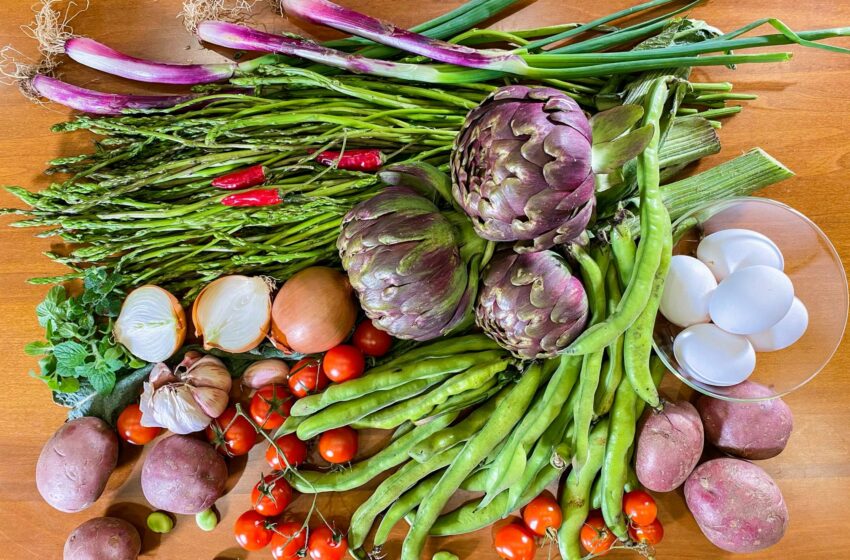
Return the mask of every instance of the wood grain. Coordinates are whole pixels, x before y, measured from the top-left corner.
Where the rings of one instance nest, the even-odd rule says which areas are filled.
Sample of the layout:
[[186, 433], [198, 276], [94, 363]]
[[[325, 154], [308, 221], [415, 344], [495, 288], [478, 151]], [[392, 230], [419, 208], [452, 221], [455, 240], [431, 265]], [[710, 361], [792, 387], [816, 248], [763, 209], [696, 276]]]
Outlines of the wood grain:
[[[141, 526], [148, 511], [140, 492], [138, 453], [127, 453], [102, 499], [88, 511], [70, 515], [53, 510], [39, 499], [34, 482], [34, 465], [42, 444], [63, 420], [64, 410], [51, 405], [47, 388], [26, 374], [36, 364], [22, 353], [23, 344], [40, 336], [33, 309], [47, 289], [24, 283], [29, 277], [63, 272], [40, 254], [55, 241], [31, 237], [32, 231], [9, 228], [10, 218], [0, 221], [0, 318], [5, 388], [0, 395], [0, 558], [59, 559], [66, 534], [86, 519], [107, 512], [118, 513]], [[850, 189], [846, 186], [850, 163], [850, 57], [794, 47], [791, 63], [698, 71], [700, 78], [735, 81], [736, 91], [758, 93], [759, 100], [747, 103], [744, 113], [726, 122], [721, 132], [723, 152], [700, 164], [705, 168], [759, 145], [798, 173], [796, 177], [762, 193], [800, 209], [822, 227], [842, 254], [850, 253]], [[787, 558], [806, 559], [846, 557], [841, 540], [846, 524], [844, 514], [850, 491], [850, 353], [845, 344], [817, 380], [787, 399], [794, 411], [796, 430], [785, 453], [761, 464], [781, 485], [792, 516], [788, 534], [779, 545], [748, 559]], [[176, 18], [180, 1], [92, 0], [90, 9], [74, 21], [76, 30], [130, 53], [156, 59], [215, 60], [219, 55], [201, 49]], [[47, 184], [41, 172], [48, 158], [77, 152], [87, 141], [84, 135], [59, 135], [49, 132], [50, 125], [67, 117], [67, 112], [55, 106], [36, 107], [23, 99], [12, 87], [0, 90], [0, 182], [36, 189]], [[230, 494], [220, 502], [222, 527], [210, 534], [200, 532], [190, 517], [181, 517], [174, 532], [162, 538], [145, 535], [144, 559], [249, 558], [233, 544], [230, 529], [236, 517], [248, 507], [248, 492], [263, 468], [262, 449], [255, 449]], [[777, 16], [797, 29], [840, 26], [850, 22], [850, 3], [825, 0], [714, 0], [693, 13], [726, 31], [765, 16]], [[706, 542], [685, 508], [680, 493], [660, 497], [660, 515], [667, 533], [658, 551], [660, 558], [715, 559], [731, 557]], [[490, 23], [499, 28], [535, 27], [568, 21], [583, 21], [629, 4], [624, 0], [539, 0], [522, 2], [506, 19]], [[459, 0], [346, 0], [346, 4], [409, 26], [461, 4]], [[31, 21], [31, 0], [3, 0], [0, 44], [12, 43], [29, 55], [34, 49], [18, 27]], [[432, 549], [447, 548], [463, 558], [495, 559], [487, 529], [476, 534], [433, 542]], [[101, 76], [68, 62], [61, 71], [73, 83], [121, 91], [142, 90], [137, 84]], [[317, 507], [340, 525], [367, 494], [367, 490], [320, 497]], [[294, 23], [265, 12], [260, 19], [272, 30], [297, 30]], [[398, 527], [388, 557], [395, 558], [403, 532]], [[333, 33], [308, 26], [307, 31], [325, 39]], [[6, 193], [0, 195], [0, 207], [16, 204]], [[296, 510], [303, 512], [309, 505], [308, 497], [299, 498]], [[268, 558], [267, 551], [250, 554], [250, 558]], [[608, 557], [626, 557], [622, 551]]]

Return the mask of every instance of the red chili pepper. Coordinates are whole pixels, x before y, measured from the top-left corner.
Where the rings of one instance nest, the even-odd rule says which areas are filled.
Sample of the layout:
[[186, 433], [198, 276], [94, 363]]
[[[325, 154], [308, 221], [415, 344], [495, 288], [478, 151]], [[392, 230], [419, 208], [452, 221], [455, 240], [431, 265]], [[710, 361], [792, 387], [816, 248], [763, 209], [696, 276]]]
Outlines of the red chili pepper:
[[266, 171], [263, 165], [257, 165], [226, 174], [217, 178], [212, 181], [212, 186], [222, 189], [229, 190], [234, 190], [247, 188], [259, 185], [265, 182], [266, 178]]
[[232, 194], [221, 200], [222, 204], [226, 206], [239, 207], [252, 207], [273, 206], [283, 202], [280, 192], [276, 189], [258, 189], [255, 190]]
[[338, 169], [347, 170], [376, 171], [383, 165], [384, 161], [383, 153], [376, 149], [350, 149], [343, 152], [330, 150], [321, 152], [316, 158], [319, 163], [330, 166], [335, 164]]

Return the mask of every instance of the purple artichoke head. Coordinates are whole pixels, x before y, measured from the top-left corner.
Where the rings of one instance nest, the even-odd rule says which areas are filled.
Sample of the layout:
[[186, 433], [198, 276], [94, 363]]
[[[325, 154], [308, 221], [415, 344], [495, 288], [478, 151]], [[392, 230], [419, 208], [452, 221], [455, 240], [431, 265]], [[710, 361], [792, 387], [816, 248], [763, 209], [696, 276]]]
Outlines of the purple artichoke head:
[[[393, 184], [375, 196], [355, 206], [344, 218], [337, 245], [343, 266], [366, 314], [383, 330], [398, 338], [420, 340], [433, 339], [460, 327], [472, 325], [472, 307], [477, 289], [477, 266], [472, 266], [472, 275], [467, 267], [482, 253], [486, 243], [475, 235], [465, 217], [454, 212], [441, 212], [431, 199], [419, 193], [430, 183], [434, 188], [432, 192], [448, 192], [448, 178], [434, 167], [418, 165], [414, 166], [398, 166], [381, 174], [384, 180]], [[435, 181], [443, 182], [442, 186], [433, 185]]]
[[588, 301], [582, 282], [571, 274], [569, 267], [561, 256], [550, 250], [531, 253], [519, 253], [509, 250], [502, 250], [495, 255], [484, 272], [476, 312], [476, 322], [488, 335], [519, 358], [526, 359], [547, 358], [555, 356], [583, 331], [588, 317]]
[[497, 89], [469, 113], [456, 140], [451, 160], [452, 193], [456, 201], [470, 217], [479, 236], [492, 241], [515, 242], [516, 251], [537, 251], [572, 241], [582, 233], [591, 219], [595, 203], [595, 173], [609, 173], [639, 153], [649, 140], [652, 130], [644, 127], [638, 135], [626, 133], [643, 115], [638, 106], [620, 106], [612, 113], [600, 113], [590, 121], [577, 103], [563, 92], [553, 88], [512, 85]]

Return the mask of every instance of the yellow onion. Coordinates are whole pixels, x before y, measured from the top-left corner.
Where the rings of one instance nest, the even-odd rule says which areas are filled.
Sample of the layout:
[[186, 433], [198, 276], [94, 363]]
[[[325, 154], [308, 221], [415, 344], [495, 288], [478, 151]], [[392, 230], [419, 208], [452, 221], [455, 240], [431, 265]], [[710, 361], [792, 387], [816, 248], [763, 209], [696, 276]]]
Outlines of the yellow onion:
[[141, 425], [151, 427], [162, 427], [178, 434], [186, 434], [202, 430], [208, 426], [213, 419], [221, 415], [227, 406], [232, 382], [229, 372], [223, 363], [217, 358], [195, 352], [188, 352], [181, 363], [172, 372], [165, 363], [159, 363], [154, 366], [144, 387], [140, 402], [140, 409], [142, 413]]
[[275, 298], [272, 310], [272, 329], [271, 340], [275, 347], [285, 352], [294, 352], [307, 354], [327, 351], [345, 340], [353, 328], [357, 313], [351, 286], [343, 273], [327, 267], [310, 267], [295, 274], [285, 283]]
[[137, 358], [150, 362], [161, 362], [171, 357], [183, 343], [186, 333], [186, 319], [184, 311], [177, 299], [169, 292], [155, 285], [144, 285], [132, 291], [125, 299], [113, 329], [115, 339]]
[[233, 275], [220, 278], [207, 285], [199, 294], [193, 304], [192, 316], [197, 335], [203, 337], [205, 349], [217, 348], [227, 352], [238, 353], [246, 352], [256, 347], [268, 333], [271, 314], [271, 286], [264, 278]]
[[258, 389], [267, 385], [274, 384], [286, 384], [289, 372], [289, 366], [282, 360], [273, 358], [257, 361], [250, 365], [244, 372], [241, 379], [242, 384], [247, 387], [254, 389]]

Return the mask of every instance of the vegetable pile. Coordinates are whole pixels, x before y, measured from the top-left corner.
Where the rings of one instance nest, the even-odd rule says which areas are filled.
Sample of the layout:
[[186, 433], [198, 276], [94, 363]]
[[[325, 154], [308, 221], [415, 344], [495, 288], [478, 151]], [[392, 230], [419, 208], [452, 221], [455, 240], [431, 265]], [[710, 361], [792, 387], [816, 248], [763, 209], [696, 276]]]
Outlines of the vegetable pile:
[[[665, 493], [684, 485], [687, 504], [708, 539], [722, 549], [745, 553], [772, 545], [784, 535], [788, 514], [779, 489], [762, 469], [735, 457], [699, 463], [706, 439], [720, 450], [747, 459], [771, 458], [785, 448], [792, 420], [785, 403], [666, 402], [658, 388], [666, 368], [653, 349], [653, 334], [675, 243], [683, 233], [673, 222], [705, 203], [746, 195], [793, 175], [759, 148], [688, 178], [679, 177], [689, 164], [720, 150], [719, 119], [736, 114], [752, 95], [733, 93], [733, 84], [689, 81], [691, 67], [785, 61], [791, 53], [742, 53], [749, 48], [793, 44], [848, 53], [820, 40], [850, 34], [845, 27], [796, 33], [778, 20], [764, 20], [728, 33], [681, 14], [693, 4], [670, 10], [673, 0], [654, 0], [589, 22], [506, 32], [473, 28], [514, 0], [476, 0], [410, 31], [323, 0], [283, 0], [286, 13], [357, 36], [324, 44], [223, 21], [202, 21], [196, 31], [206, 43], [264, 55], [239, 62], [201, 65], [145, 61], [68, 32], [63, 51], [78, 63], [132, 80], [194, 86], [191, 92], [166, 96], [112, 94], [79, 88], [43, 73], [25, 79], [28, 91], [83, 112], [53, 130], [92, 132], [98, 137], [91, 152], [53, 160], [46, 172], [59, 178], [42, 192], [6, 187], [28, 205], [16, 227], [40, 227], [72, 246], [48, 256], [72, 269], [68, 275], [33, 280], [47, 284], [83, 279], [81, 295], [54, 286], [37, 310], [47, 341], [28, 345], [56, 402], [71, 407], [70, 420], [49, 440], [38, 463], [39, 490], [49, 504], [62, 511], [84, 510], [100, 496], [117, 461], [117, 432], [128, 445], [152, 445], [140, 473], [144, 496], [154, 508], [147, 530], [167, 534], [178, 515], [195, 515], [199, 529], [213, 531], [219, 521], [213, 504], [224, 495], [229, 461], [262, 443], [271, 473], [262, 477], [232, 531], [244, 550], [268, 548], [276, 560], [377, 558], [400, 520], [410, 525], [399, 558], [420, 560], [428, 537], [466, 534], [495, 523], [494, 546], [500, 558], [530, 560], [542, 538], [554, 543], [565, 560], [626, 548], [651, 558], [664, 533], [655, 500], [644, 489]], [[122, 543], [115, 558], [136, 558], [140, 536], [117, 519], [99, 518], [77, 528], [66, 545], [66, 558], [83, 558], [106, 537]], [[316, 494], [364, 487], [372, 488], [345, 528], [329, 524], [316, 508]], [[360, 430], [393, 430], [385, 446], [368, 458], [358, 453]], [[286, 509], [294, 499], [312, 500], [308, 515], [295, 520]], [[63, 479], [57, 456], [87, 476]], [[474, 494], [453, 510], [446, 507], [459, 490]], [[743, 37], [765, 22], [778, 34]], [[738, 388], [744, 397], [762, 394], [748, 381]], [[633, 14], [656, 17], [617, 27]], [[457, 558], [443, 550], [434, 559]]]

